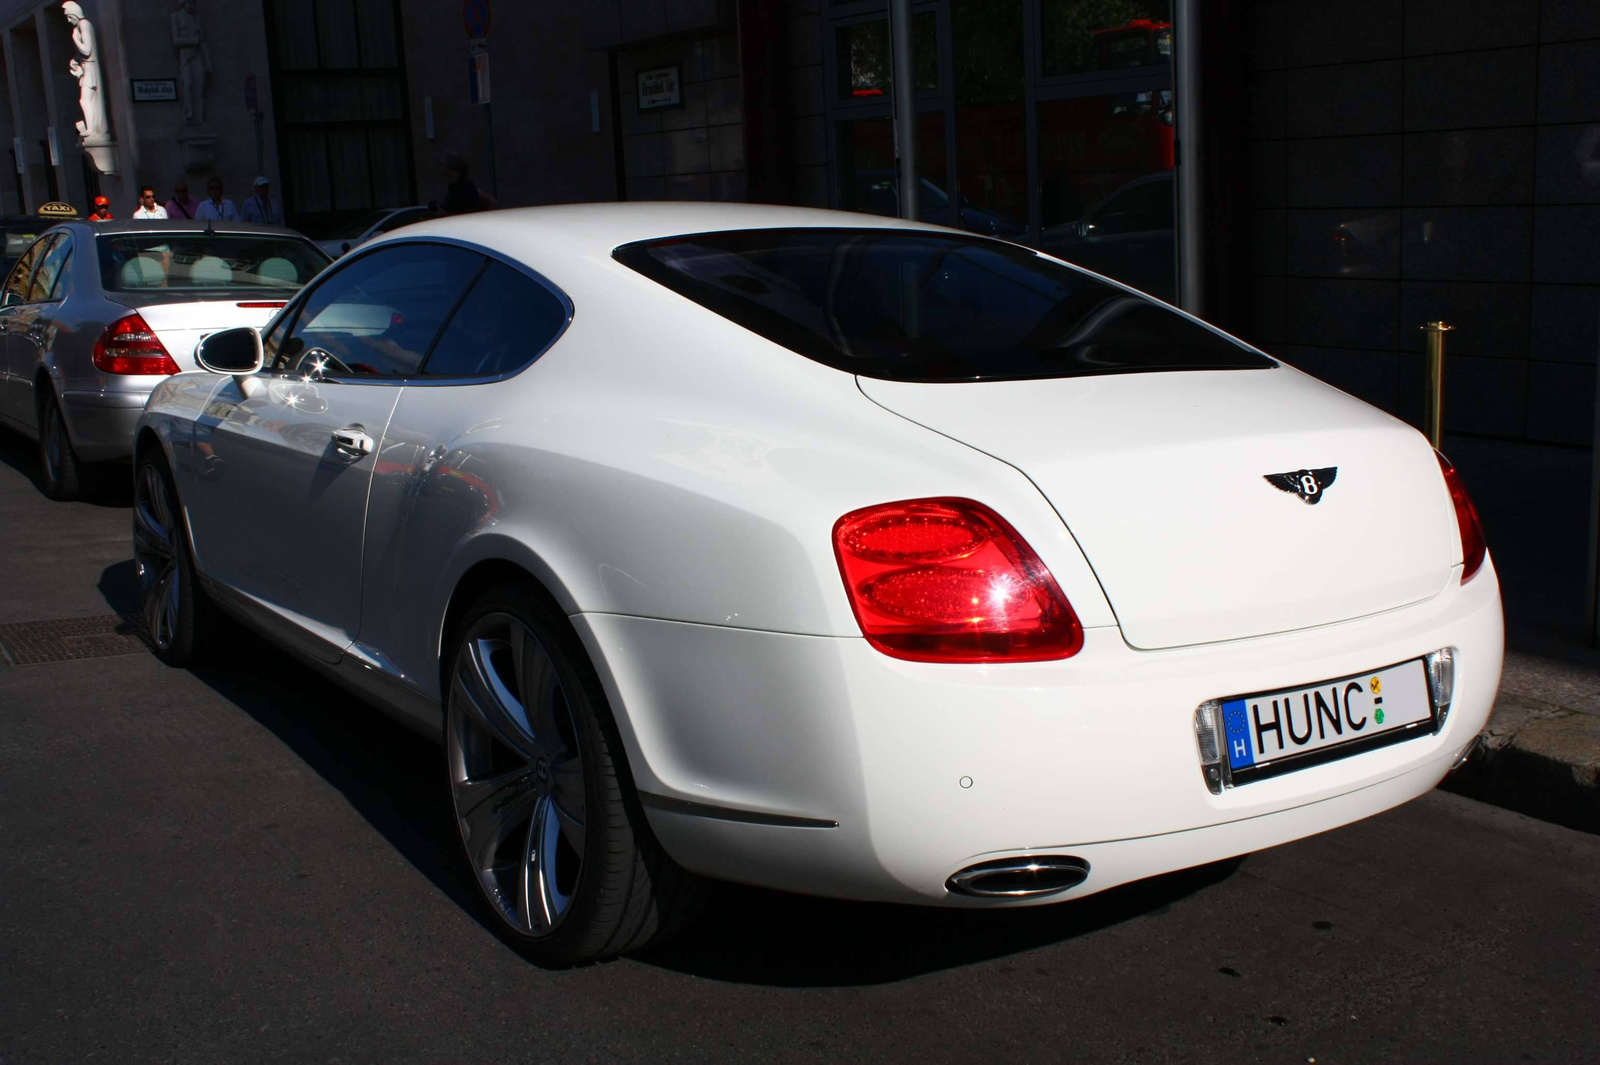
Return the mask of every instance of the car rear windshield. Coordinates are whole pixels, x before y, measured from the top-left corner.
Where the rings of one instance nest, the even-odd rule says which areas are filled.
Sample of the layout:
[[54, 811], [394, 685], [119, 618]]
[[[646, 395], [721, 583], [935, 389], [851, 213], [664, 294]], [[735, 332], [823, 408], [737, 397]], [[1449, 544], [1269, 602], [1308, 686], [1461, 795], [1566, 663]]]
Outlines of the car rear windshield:
[[615, 259], [752, 332], [824, 364], [868, 377], [919, 382], [1034, 379], [1137, 372], [1269, 368], [1276, 363], [1161, 305], [1012, 244], [964, 235], [882, 229], [779, 229], [721, 232], [623, 245], [614, 252]]
[[181, 290], [254, 289], [295, 290], [302, 286], [331, 261], [321, 250], [307, 240], [242, 234], [170, 233], [142, 233], [130, 234], [103, 234], [96, 237], [103, 289], [110, 292], [141, 292]]

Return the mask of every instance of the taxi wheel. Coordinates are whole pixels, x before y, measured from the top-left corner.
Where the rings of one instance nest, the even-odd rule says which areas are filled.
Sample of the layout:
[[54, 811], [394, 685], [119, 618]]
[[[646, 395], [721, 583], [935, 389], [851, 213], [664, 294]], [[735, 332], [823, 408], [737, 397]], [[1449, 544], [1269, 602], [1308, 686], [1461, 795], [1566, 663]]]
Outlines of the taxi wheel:
[[74, 500], [79, 497], [81, 468], [71, 443], [64, 417], [53, 391], [47, 389], [41, 399], [39, 409], [39, 448], [41, 472], [44, 492], [49, 498], [60, 501]]

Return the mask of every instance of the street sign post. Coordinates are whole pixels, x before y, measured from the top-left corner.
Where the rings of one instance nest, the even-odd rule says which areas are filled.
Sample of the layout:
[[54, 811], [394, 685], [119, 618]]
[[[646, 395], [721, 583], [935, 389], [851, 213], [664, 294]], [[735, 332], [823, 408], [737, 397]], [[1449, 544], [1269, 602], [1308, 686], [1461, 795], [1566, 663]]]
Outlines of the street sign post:
[[463, 22], [468, 38], [483, 38], [488, 36], [491, 23], [489, 0], [463, 0]]

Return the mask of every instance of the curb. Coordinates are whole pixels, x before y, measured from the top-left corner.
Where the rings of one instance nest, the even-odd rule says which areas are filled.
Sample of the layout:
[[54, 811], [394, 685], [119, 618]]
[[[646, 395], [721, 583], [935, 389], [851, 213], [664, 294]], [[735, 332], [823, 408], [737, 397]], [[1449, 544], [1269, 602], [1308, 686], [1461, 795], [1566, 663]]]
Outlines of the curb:
[[1440, 783], [1443, 789], [1578, 830], [1600, 834], [1600, 717], [1518, 694], [1504, 693], [1497, 700], [1491, 718], [1471, 759]]

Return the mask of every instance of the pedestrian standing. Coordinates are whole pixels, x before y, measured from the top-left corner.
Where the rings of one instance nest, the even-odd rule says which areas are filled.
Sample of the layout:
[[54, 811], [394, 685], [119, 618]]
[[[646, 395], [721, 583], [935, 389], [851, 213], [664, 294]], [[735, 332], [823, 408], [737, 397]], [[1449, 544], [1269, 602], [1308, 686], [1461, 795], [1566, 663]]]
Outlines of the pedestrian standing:
[[195, 213], [195, 218], [201, 220], [228, 221], [237, 221], [239, 217], [238, 211], [233, 202], [223, 197], [223, 187], [219, 178], [213, 177], [207, 181], [208, 198], [200, 203]]
[[445, 199], [439, 206], [443, 214], [452, 215], [495, 209], [499, 206], [497, 201], [480, 190], [470, 177], [468, 164], [463, 157], [451, 151], [442, 158], [442, 165], [448, 182]]
[[253, 195], [243, 203], [243, 221], [266, 225], [281, 226], [285, 224], [281, 205], [270, 197], [270, 184], [266, 176], [258, 176], [255, 181]]
[[165, 205], [168, 218], [173, 219], [193, 219], [200, 204], [199, 198], [191, 197], [186, 181], [180, 179], [175, 183], [173, 196]]
[[168, 217], [165, 208], [156, 202], [155, 192], [152, 185], [141, 186], [139, 197], [139, 206], [133, 212], [131, 217], [137, 219], [164, 219]]
[[88, 216], [89, 221], [98, 222], [114, 220], [110, 211], [108, 196], [98, 195], [93, 198], [93, 209]]

